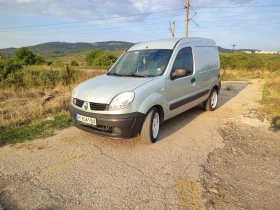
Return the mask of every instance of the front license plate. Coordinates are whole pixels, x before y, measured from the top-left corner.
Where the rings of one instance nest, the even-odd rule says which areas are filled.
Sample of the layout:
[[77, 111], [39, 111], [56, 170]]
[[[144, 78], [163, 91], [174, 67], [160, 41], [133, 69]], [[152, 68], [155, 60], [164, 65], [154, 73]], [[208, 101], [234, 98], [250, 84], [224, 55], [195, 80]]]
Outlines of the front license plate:
[[91, 125], [96, 126], [96, 118], [87, 117], [82, 115], [76, 114], [76, 117], [77, 121], [82, 122], [80, 123]]

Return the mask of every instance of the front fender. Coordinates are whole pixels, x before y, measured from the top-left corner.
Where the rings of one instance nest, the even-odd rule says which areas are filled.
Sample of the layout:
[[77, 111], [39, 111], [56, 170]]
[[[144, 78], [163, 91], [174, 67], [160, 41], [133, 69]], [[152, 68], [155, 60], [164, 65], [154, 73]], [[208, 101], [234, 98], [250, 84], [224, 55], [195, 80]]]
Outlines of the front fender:
[[146, 114], [151, 108], [157, 105], [161, 106], [163, 109], [164, 115], [165, 117], [165, 113], [168, 108], [168, 106], [165, 100], [165, 99], [162, 94], [157, 93], [153, 93], [147, 97], [146, 98], [141, 104], [139, 107], [139, 112]]

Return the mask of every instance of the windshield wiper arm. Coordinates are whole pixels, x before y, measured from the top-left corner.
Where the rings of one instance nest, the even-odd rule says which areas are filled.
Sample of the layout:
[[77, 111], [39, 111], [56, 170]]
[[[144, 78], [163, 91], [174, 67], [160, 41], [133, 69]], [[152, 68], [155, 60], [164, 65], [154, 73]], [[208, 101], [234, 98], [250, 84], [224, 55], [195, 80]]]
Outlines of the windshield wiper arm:
[[107, 75], [122, 76], [124, 75], [121, 74], [108, 72]]
[[138, 77], [149, 77], [147, 75], [134, 73], [132, 74], [131, 75], [131, 76]]
[[108, 72], [107, 75], [112, 75], [117, 76], [128, 77], [132, 76], [133, 77], [148, 77], [148, 76], [141, 74], [134, 73], [132, 74], [126, 74], [112, 73]]

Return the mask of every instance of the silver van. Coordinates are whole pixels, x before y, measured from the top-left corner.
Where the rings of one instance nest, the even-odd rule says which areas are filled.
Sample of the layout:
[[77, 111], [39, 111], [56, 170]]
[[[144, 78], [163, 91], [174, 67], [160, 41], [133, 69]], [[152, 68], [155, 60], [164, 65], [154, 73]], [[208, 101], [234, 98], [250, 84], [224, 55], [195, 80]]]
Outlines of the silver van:
[[153, 143], [157, 140], [161, 123], [185, 111], [202, 103], [205, 110], [213, 110], [217, 107], [218, 95], [221, 87], [220, 76], [220, 65], [218, 52], [216, 44], [213, 40], [202, 38], [184, 38], [182, 39], [174, 39], [160, 40], [136, 44], [126, 51], [108, 71], [106, 74], [88, 80], [80, 84], [73, 90], [71, 99], [70, 112], [75, 122], [75, 126], [83, 130], [113, 138], [129, 138], [134, 137], [140, 134], [142, 141], [146, 143]]

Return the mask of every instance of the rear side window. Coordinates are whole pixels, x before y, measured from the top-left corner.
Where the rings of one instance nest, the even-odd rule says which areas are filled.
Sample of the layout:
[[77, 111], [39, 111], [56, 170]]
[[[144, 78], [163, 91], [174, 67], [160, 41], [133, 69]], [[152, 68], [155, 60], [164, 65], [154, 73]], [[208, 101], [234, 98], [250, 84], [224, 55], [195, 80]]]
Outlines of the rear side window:
[[182, 48], [178, 53], [174, 62], [173, 66], [172, 71], [175, 71], [177, 69], [185, 69], [189, 72], [188, 73], [187, 77], [188, 76], [193, 74], [193, 56], [191, 47], [185, 47], [187, 48]]
[[213, 46], [199, 46], [195, 48], [196, 58], [196, 70], [199, 72], [208, 71], [210, 70], [219, 68], [219, 58], [217, 50], [217, 48]]

